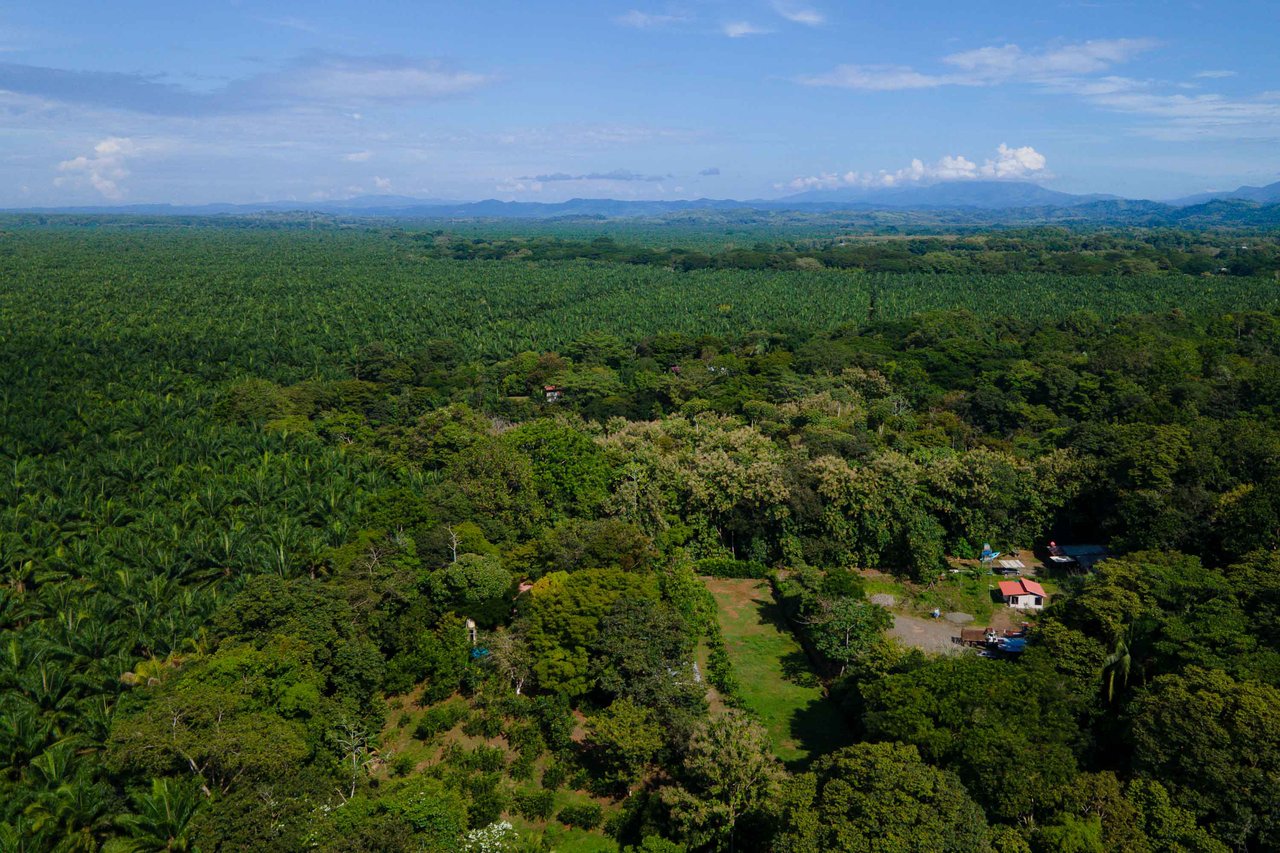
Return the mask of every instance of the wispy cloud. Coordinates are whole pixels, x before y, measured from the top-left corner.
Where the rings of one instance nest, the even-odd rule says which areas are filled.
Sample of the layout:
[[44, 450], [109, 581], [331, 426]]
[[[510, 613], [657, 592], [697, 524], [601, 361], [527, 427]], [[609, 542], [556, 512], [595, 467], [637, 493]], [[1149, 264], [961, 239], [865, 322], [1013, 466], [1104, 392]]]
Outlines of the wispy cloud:
[[942, 75], [925, 74], [907, 66], [885, 65], [859, 65], [845, 64], [820, 74], [802, 76], [796, 81], [808, 86], [841, 88], [868, 91], [893, 91], [930, 88], [946, 85], [960, 85], [961, 81]]
[[372, 152], [367, 150], [347, 153], [343, 159], [348, 162], [364, 163], [372, 158]]
[[917, 158], [912, 160], [909, 166], [892, 171], [884, 170], [869, 172], [848, 171], [843, 173], [834, 172], [796, 178], [775, 188], [799, 191], [847, 188], [889, 188], [920, 184], [973, 180], [1024, 180], [1034, 177], [1048, 177], [1046, 157], [1031, 146], [1013, 148], [1001, 143], [993, 157], [987, 158], [980, 164], [962, 155], [948, 155], [929, 165]]
[[320, 33], [319, 28], [304, 19], [293, 16], [281, 16], [279, 17], [258, 17], [254, 20], [269, 25], [314, 35]]
[[722, 173], [719, 167], [711, 167], [700, 170], [698, 174], [701, 176], [718, 176]]
[[637, 29], [657, 29], [689, 21], [692, 17], [685, 13], [650, 13], [633, 9], [613, 20], [620, 25]]
[[553, 183], [558, 182], [587, 181], [647, 182], [660, 182], [671, 178], [671, 175], [654, 175], [639, 173], [626, 169], [616, 169], [609, 172], [597, 172], [582, 174], [571, 174], [562, 172], [520, 177], [515, 180], [522, 182]]
[[[1026, 84], [1045, 92], [1078, 97], [1099, 108], [1151, 121], [1134, 129], [1135, 133], [1171, 140], [1211, 138], [1268, 139], [1280, 137], [1280, 105], [1263, 93], [1252, 96], [1228, 96], [1212, 93], [1190, 95], [1176, 91], [1194, 86], [1126, 77], [1111, 73], [1117, 67], [1157, 47], [1156, 40], [1142, 38], [1099, 40], [1053, 46], [1039, 50], [1026, 50], [1016, 45], [990, 46], [941, 57], [939, 70], [923, 71], [907, 66], [867, 65], [841, 65], [827, 72], [798, 78], [799, 84], [867, 91], [896, 91], [954, 86], [979, 87]], [[1196, 74], [1195, 79], [1210, 80], [1234, 76], [1234, 71], [1212, 70]]]
[[771, 5], [776, 13], [788, 21], [809, 26], [820, 26], [825, 23], [827, 17], [816, 9], [804, 3], [793, 0], [773, 0]]
[[1017, 80], [1043, 83], [1059, 81], [1068, 76], [1099, 73], [1152, 49], [1156, 43], [1149, 39], [1114, 39], [1090, 41], [1059, 46], [1038, 51], [1025, 51], [1016, 45], [991, 46], [944, 56], [941, 61], [948, 68], [935, 72], [923, 72], [908, 66], [846, 64], [824, 73], [799, 77], [798, 82], [807, 85], [881, 91], [933, 88], [943, 86], [991, 86]]
[[437, 59], [418, 60], [402, 57], [361, 57], [327, 53], [309, 53], [278, 69], [235, 81], [215, 91], [197, 91], [170, 83], [157, 76], [113, 72], [79, 71], [0, 62], [0, 90], [64, 103], [88, 105], [153, 115], [194, 116], [266, 111], [311, 105], [357, 106], [367, 104], [436, 100], [473, 91], [493, 81], [493, 76], [459, 69]]
[[1137, 134], [1173, 141], [1216, 138], [1271, 140], [1280, 137], [1280, 101], [1265, 92], [1253, 97], [1230, 97], [1210, 93], [1194, 95], [1164, 93], [1156, 90], [1148, 83], [1124, 78], [1111, 78], [1104, 82], [1084, 89], [1081, 94], [1094, 104], [1104, 109], [1137, 117], [1154, 119], [1155, 123], [1135, 128]]
[[769, 34], [771, 30], [746, 21], [737, 21], [735, 22], [727, 22], [722, 25], [721, 30], [722, 34], [730, 38], [742, 38], [751, 36]]
[[341, 103], [397, 102], [438, 99], [474, 90], [493, 80], [489, 75], [457, 69], [438, 59], [416, 60], [403, 57], [358, 57], [324, 53], [316, 53], [307, 56], [281, 71], [262, 75], [244, 82], [239, 88], [248, 100], [336, 102]]

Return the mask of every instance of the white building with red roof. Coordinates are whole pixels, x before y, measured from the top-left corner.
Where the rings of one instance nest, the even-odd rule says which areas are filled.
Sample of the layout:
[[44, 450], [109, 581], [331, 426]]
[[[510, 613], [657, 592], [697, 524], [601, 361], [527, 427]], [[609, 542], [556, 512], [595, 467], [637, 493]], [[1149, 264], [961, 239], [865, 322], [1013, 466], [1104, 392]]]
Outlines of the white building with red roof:
[[1042, 609], [1048, 594], [1038, 582], [1026, 579], [1019, 580], [1001, 581], [999, 585], [1001, 597], [1008, 606], [1020, 609]]

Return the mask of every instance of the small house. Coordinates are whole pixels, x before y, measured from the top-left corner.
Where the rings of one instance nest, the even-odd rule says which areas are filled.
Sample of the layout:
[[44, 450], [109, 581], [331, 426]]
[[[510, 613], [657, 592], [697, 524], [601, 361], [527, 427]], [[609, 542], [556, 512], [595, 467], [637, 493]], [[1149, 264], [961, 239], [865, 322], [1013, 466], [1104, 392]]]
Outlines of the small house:
[[1000, 581], [999, 588], [1001, 597], [1008, 606], [1020, 609], [1041, 609], [1047, 596], [1042, 586], [1034, 581], [1023, 579], [1009, 581]]
[[547, 403], [554, 403], [560, 401], [563, 395], [563, 390], [559, 386], [551, 385], [546, 385], [544, 388], [544, 398]]

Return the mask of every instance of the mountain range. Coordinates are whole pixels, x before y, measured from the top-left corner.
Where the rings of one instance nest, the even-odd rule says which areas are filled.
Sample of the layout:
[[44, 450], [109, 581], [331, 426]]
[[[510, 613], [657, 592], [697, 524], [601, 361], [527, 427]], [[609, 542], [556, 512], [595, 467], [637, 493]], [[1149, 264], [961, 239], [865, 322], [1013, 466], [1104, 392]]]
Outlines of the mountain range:
[[971, 211], [987, 218], [1000, 218], [1001, 212], [1018, 212], [1016, 219], [1105, 221], [1112, 219], [1143, 224], [1175, 223], [1205, 214], [1228, 223], [1280, 224], [1280, 196], [1280, 182], [1261, 187], [1241, 187], [1231, 192], [1205, 193], [1164, 202], [1125, 199], [1114, 196], [1070, 194], [1019, 181], [959, 181], [895, 188], [845, 188], [809, 191], [777, 199], [734, 200], [730, 199], [658, 200], [641, 201], [578, 198], [556, 203], [496, 200], [464, 201], [379, 195], [320, 202], [280, 201], [244, 204], [223, 203], [198, 205], [143, 204], [12, 209], [8, 213], [65, 214], [125, 214], [151, 216], [213, 216], [308, 212], [336, 216], [440, 219], [511, 219], [653, 217], [688, 211], [834, 212], [839, 211]]

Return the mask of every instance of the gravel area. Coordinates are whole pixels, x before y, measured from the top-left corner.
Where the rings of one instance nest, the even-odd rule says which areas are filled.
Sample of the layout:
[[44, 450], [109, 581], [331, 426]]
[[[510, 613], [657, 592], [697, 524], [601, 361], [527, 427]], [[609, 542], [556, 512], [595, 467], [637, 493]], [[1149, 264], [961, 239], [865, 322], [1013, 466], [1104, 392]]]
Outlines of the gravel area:
[[948, 612], [943, 616], [948, 621], [960, 625], [966, 624], [974, 621], [974, 616], [960, 612]]
[[896, 599], [893, 595], [885, 593], [878, 594], [875, 594], [869, 597], [869, 602], [885, 607], [891, 607], [896, 603]]
[[894, 625], [887, 633], [907, 645], [935, 654], [958, 654], [964, 648], [953, 642], [953, 637], [959, 637], [959, 632], [956, 626], [948, 621], [929, 618], [919, 618], [894, 614]]

